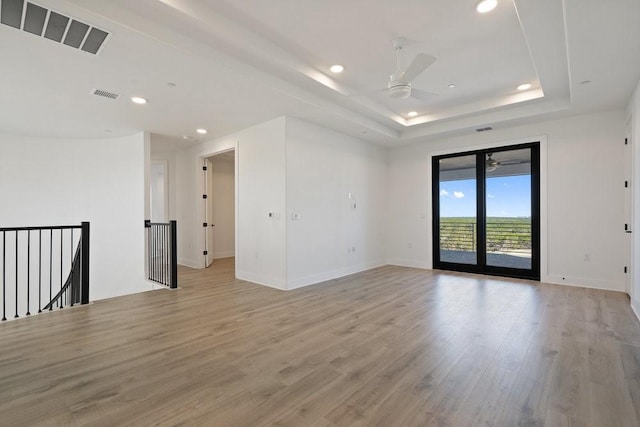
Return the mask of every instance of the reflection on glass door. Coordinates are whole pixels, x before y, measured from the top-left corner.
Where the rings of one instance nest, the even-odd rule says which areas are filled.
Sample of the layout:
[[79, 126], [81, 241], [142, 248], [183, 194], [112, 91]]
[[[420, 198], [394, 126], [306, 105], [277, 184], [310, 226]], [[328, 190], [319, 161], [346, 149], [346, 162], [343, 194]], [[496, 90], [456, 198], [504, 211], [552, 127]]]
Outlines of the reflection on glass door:
[[532, 239], [531, 148], [489, 153], [485, 154], [486, 228], [486, 265], [491, 266], [531, 270], [532, 265]]
[[439, 248], [440, 260], [444, 262], [477, 265], [477, 212], [476, 193], [477, 189], [476, 174], [476, 155], [447, 158], [439, 160]]
[[435, 157], [433, 161], [433, 208], [434, 264], [435, 268], [539, 279], [539, 143], [533, 143], [510, 147], [506, 147]]

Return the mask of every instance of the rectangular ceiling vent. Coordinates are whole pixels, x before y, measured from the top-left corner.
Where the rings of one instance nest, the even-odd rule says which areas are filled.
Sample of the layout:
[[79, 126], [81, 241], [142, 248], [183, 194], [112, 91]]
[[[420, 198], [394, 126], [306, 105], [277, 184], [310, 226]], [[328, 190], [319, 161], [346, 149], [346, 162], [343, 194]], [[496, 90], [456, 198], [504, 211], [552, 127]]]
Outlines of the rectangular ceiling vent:
[[108, 37], [109, 33], [88, 24], [50, 10], [36, 4], [22, 0], [2, 0], [0, 4], [0, 23], [45, 38], [94, 55], [99, 53]]
[[493, 128], [489, 126], [485, 127], [478, 128], [477, 127], [476, 132], [483, 132], [493, 130]]
[[95, 95], [115, 100], [119, 99], [120, 95], [115, 93], [104, 90], [98, 89], [94, 89], [91, 93]]

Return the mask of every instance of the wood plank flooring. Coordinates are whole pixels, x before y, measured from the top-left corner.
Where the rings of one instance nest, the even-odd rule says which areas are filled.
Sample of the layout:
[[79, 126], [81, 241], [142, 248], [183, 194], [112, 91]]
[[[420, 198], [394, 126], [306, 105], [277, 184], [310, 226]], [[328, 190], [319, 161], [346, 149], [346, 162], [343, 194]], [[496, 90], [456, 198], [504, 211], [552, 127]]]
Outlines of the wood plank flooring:
[[286, 426], [635, 426], [640, 425], [640, 327], [624, 294], [489, 277], [388, 266], [286, 293], [233, 279], [233, 259], [216, 261], [210, 270], [180, 269], [181, 289], [156, 291], [102, 301], [0, 325], [0, 424], [10, 426], [57, 425], [100, 426], [127, 425]]

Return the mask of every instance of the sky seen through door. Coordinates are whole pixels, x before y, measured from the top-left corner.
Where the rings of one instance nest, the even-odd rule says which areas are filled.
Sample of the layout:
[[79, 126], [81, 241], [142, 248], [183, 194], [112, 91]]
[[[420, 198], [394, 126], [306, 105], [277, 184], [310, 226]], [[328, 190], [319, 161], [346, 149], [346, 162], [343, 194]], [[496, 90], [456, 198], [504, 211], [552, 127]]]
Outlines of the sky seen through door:
[[[515, 175], [500, 177], [489, 177], [486, 181], [486, 213], [487, 217], [522, 217], [529, 218], [531, 214], [531, 175]], [[476, 179], [467, 179], [465, 180], [445, 181], [440, 183], [440, 217], [476, 217]]]

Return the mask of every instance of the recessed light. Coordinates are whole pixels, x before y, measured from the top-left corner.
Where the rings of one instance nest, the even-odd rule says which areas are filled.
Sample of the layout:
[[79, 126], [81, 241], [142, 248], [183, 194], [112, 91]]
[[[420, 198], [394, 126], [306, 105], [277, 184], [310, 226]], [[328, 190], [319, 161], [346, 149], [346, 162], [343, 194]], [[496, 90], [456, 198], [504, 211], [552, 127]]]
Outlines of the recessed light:
[[450, 84], [449, 83], [448, 88], [452, 89], [455, 88], [456, 88], [456, 84], [452, 84], [454, 83]]
[[172, 82], [169, 82], [168, 81], [167, 86], [172, 87], [176, 87], [176, 84]]
[[135, 97], [131, 97], [131, 101], [137, 104], [138, 104], [142, 105], [147, 103], [147, 101], [145, 98], [134, 96]]
[[110, 129], [105, 129], [105, 132], [110, 133], [114, 132]]
[[414, 111], [410, 111], [412, 112], [409, 112], [406, 114], [410, 117], [416, 117], [418, 114], [418, 112]]
[[586, 85], [592, 82], [589, 80], [585, 80], [583, 81], [582, 81], [578, 84], [582, 85]]
[[202, 128], [200, 128], [196, 130], [197, 133], [202, 135], [207, 134], [207, 130]]
[[342, 72], [344, 71], [344, 67], [341, 65], [337, 64], [330, 66], [330, 71], [337, 74]]
[[496, 0], [482, 0], [477, 3], [476, 7], [476, 11], [479, 13], [486, 13], [491, 11], [497, 7], [498, 1]]
[[525, 83], [517, 86], [517, 90], [522, 91], [524, 91], [530, 89], [532, 86], [533, 85], [529, 83]]

